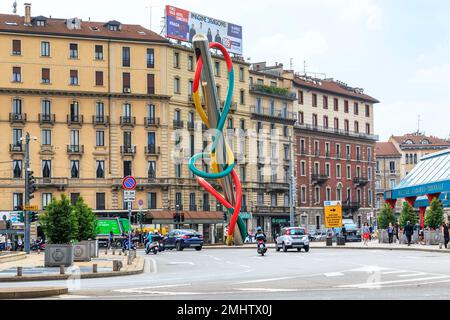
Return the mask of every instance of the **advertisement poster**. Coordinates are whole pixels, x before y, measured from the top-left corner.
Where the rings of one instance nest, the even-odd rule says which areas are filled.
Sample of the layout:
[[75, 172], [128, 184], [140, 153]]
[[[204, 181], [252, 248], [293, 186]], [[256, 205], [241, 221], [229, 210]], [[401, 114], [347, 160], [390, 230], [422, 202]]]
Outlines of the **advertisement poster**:
[[241, 55], [243, 54], [242, 39], [242, 27], [237, 25], [196, 13], [174, 7], [168, 5], [166, 8], [166, 37], [182, 41], [192, 42], [193, 37], [197, 34], [202, 34], [206, 36], [210, 42], [217, 42], [222, 44], [229, 52]]

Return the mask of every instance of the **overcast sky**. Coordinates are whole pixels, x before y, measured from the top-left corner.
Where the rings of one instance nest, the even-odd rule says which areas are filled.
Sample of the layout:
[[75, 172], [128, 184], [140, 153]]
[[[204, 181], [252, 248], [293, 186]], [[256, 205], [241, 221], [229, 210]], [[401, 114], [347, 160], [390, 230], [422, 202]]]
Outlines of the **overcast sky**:
[[[450, 133], [450, 20], [448, 16], [450, 9], [450, 1], [444, 0], [248, 0], [207, 1], [203, 0], [128, 0], [79, 0], [75, 1], [59, 0], [30, 0], [32, 4], [32, 15], [41, 15], [63, 18], [79, 17], [84, 20], [103, 21], [115, 19], [125, 23], [140, 24], [148, 28], [150, 24], [150, 4], [152, 8], [152, 30], [160, 33], [164, 6], [168, 4], [237, 24], [243, 27], [244, 55], [253, 62], [266, 61], [270, 63], [279, 62], [289, 67], [291, 57], [296, 71], [303, 71], [304, 61], [308, 72], [320, 72], [353, 86], [364, 88], [366, 93], [375, 97], [382, 102], [375, 107], [375, 130], [382, 140], [388, 139], [391, 134], [401, 134], [416, 131], [418, 127], [418, 115], [422, 116], [420, 129], [428, 134], [448, 138]], [[1, 0], [0, 8], [1, 13], [11, 13], [13, 0]], [[23, 1], [18, 0], [18, 14], [23, 15]]]

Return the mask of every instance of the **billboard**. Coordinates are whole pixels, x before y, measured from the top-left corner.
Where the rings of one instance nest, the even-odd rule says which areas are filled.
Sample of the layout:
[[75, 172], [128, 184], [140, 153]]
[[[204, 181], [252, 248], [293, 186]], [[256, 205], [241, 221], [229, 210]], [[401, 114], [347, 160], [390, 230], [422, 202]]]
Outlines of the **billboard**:
[[325, 226], [325, 228], [341, 228], [342, 226], [342, 203], [339, 201], [326, 201], [324, 204]]
[[166, 5], [166, 37], [182, 41], [192, 42], [193, 37], [197, 34], [203, 34], [208, 37], [209, 42], [219, 42], [231, 53], [242, 55], [243, 53], [242, 40], [242, 27], [237, 25], [189, 11]]

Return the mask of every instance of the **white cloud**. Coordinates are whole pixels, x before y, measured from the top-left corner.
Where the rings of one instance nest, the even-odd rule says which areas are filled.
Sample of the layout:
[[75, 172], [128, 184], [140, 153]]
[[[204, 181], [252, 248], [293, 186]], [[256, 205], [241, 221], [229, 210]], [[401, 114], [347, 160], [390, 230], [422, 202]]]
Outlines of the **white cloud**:
[[433, 85], [439, 86], [450, 87], [450, 64], [444, 64], [442, 65], [437, 65], [425, 68], [418, 69], [415, 73], [412, 80], [417, 83]]

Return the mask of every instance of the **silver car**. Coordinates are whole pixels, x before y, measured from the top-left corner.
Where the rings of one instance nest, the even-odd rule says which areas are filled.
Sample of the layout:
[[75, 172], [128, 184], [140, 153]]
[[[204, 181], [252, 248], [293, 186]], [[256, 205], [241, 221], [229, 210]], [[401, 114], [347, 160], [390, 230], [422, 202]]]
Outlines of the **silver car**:
[[277, 237], [276, 244], [276, 250], [279, 251], [282, 249], [285, 253], [290, 249], [296, 249], [300, 252], [302, 248], [306, 251], [304, 252], [309, 252], [310, 246], [309, 247], [310, 241], [305, 228], [297, 227], [291, 228], [283, 228], [281, 231], [281, 235]]

